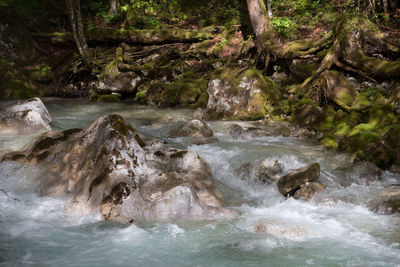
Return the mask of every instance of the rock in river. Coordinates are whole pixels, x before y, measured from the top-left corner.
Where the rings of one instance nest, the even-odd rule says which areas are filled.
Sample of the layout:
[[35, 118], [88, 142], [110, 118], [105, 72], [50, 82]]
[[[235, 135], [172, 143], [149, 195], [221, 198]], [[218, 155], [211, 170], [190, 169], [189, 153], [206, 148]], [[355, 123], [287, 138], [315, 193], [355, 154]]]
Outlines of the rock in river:
[[74, 129], [63, 131], [48, 132], [36, 137], [23, 151], [6, 154], [0, 161], [11, 160], [33, 164], [37, 164], [39, 168], [50, 174], [41, 180], [38, 189], [42, 195], [46, 195], [68, 199], [67, 209], [82, 215], [94, 212], [100, 212], [103, 219], [123, 223], [129, 223], [136, 220], [191, 220], [214, 219], [226, 216], [230, 216], [234, 213], [222, 207], [221, 196], [211, 181], [211, 173], [207, 165], [196, 152], [176, 149], [157, 139], [141, 136], [118, 115], [105, 115], [97, 120], [85, 130]]
[[298, 225], [294, 225], [286, 224], [282, 222], [273, 220], [266, 220], [258, 223], [254, 226], [253, 231], [255, 233], [267, 233], [275, 236], [289, 238], [296, 238], [304, 236], [308, 234], [307, 230], [305, 228]]
[[269, 183], [277, 181], [284, 171], [284, 166], [280, 161], [271, 159], [272, 158], [266, 158], [266, 159], [262, 161], [259, 167], [258, 172], [258, 176], [259, 180], [265, 183]]
[[297, 190], [294, 194], [294, 198], [297, 199], [303, 198], [307, 200], [311, 200], [316, 193], [316, 192], [321, 191], [325, 189], [325, 186], [322, 184], [318, 182], [307, 182], [301, 186], [299, 190]]
[[42, 102], [39, 98], [33, 98], [31, 99], [13, 102], [2, 106], [0, 109], [0, 133], [5, 134], [32, 134], [39, 133], [47, 131], [51, 131], [50, 125], [53, 121], [51, 116]]
[[289, 195], [292, 196], [296, 190], [299, 190], [302, 185], [316, 180], [320, 177], [320, 165], [317, 163], [312, 163], [302, 168], [296, 169], [290, 171], [285, 175], [281, 178], [279, 180], [277, 184], [279, 192], [285, 196]]
[[375, 211], [376, 212], [383, 214], [387, 214], [400, 213], [400, 185], [392, 185], [382, 190], [378, 195], [373, 197], [371, 201], [368, 203], [371, 209]]
[[178, 127], [173, 129], [170, 131], [170, 135], [172, 138], [181, 137], [185, 137], [189, 136], [194, 137], [211, 137], [213, 136], [213, 132], [206, 122], [203, 121], [198, 119], [194, 119]]

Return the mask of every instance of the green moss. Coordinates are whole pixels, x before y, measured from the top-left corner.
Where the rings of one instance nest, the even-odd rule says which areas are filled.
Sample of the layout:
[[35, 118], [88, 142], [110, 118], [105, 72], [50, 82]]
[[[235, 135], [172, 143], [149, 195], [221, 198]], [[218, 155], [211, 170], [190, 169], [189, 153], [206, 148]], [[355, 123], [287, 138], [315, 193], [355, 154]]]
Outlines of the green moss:
[[52, 70], [51, 66], [47, 65], [38, 65], [40, 66], [35, 66], [33, 71], [30, 75], [30, 78], [35, 81], [42, 82], [49, 82], [52, 80], [53, 76]]
[[375, 32], [379, 32], [379, 28], [364, 15], [362, 15], [359, 13], [347, 13], [337, 18], [337, 19], [334, 24], [333, 31], [336, 36], [340, 39], [344, 40], [346, 37], [347, 33], [357, 32], [361, 29], [365, 31]]
[[360, 124], [355, 127], [354, 128], [349, 134], [349, 136], [353, 136], [358, 134], [362, 132], [369, 131], [373, 131], [376, 127], [378, 124], [378, 122], [374, 120], [368, 123], [364, 123]]
[[110, 122], [111, 127], [117, 131], [124, 136], [128, 136], [129, 132], [136, 132], [136, 130], [131, 126], [125, 123], [125, 122], [121, 116], [117, 115], [111, 115], [107, 118], [111, 121]]
[[144, 90], [140, 91], [139, 90], [136, 94], [136, 99], [139, 100], [144, 98], [146, 91]]
[[98, 97], [97, 101], [100, 102], [109, 102], [107, 103], [116, 102], [120, 102], [120, 101], [119, 97], [115, 95], [110, 94], [108, 95], [102, 95]]
[[138, 134], [135, 134], [135, 139], [137, 142], [142, 148], [146, 146], [146, 145], [142, 140]]
[[178, 80], [171, 83], [155, 82], [150, 84], [146, 84], [139, 88], [139, 92], [137, 94], [137, 99], [139, 100], [144, 98], [146, 102], [161, 106], [189, 105], [198, 102], [198, 99], [202, 92], [206, 92], [208, 81], [204, 79], [196, 79], [187, 78]]
[[[256, 82], [256, 86], [261, 89], [262, 93], [262, 96], [267, 99], [269, 103], [274, 104], [278, 104], [282, 97], [279, 86], [271, 79], [269, 77], [263, 76], [261, 72], [254, 68], [250, 68], [244, 73], [243, 77], [245, 77], [249, 79], [254, 79]], [[265, 102], [263, 100], [259, 99], [261, 102]]]
[[330, 149], [335, 149], [335, 150], [337, 149], [339, 145], [338, 142], [335, 137], [329, 136], [330, 137], [326, 137], [321, 140], [321, 143], [325, 148]]
[[178, 41], [185, 42], [183, 41], [203, 40], [215, 38], [214, 34], [210, 33], [206, 31], [199, 31], [184, 29], [164, 29], [156, 30], [158, 29], [149, 30], [125, 29], [103, 28], [94, 28], [86, 32], [87, 39], [90, 41], [100, 40], [109, 41], [111, 40], [116, 41], [122, 41], [139, 44], [149, 44], [162, 43], [174, 41]]
[[116, 60], [112, 60], [103, 70], [101, 74], [99, 75], [99, 79], [102, 80], [108, 78], [112, 79], [116, 78], [119, 73], [119, 71], [117, 67], [117, 63]]
[[195, 108], [202, 107], [200, 108], [205, 108], [207, 106], [209, 97], [208, 93], [201, 93], [196, 103], [192, 104], [191, 107]]

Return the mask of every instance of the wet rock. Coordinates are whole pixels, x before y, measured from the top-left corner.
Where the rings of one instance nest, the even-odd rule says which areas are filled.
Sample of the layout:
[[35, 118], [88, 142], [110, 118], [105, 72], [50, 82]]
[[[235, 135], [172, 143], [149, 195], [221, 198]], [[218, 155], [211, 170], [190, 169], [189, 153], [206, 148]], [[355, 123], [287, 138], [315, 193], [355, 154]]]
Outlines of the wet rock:
[[255, 127], [249, 127], [245, 130], [244, 134], [250, 137], [254, 138], [258, 138], [262, 137], [271, 136], [271, 133], [261, 128]]
[[393, 164], [389, 170], [391, 172], [395, 173], [400, 174], [400, 166], [397, 164]]
[[298, 225], [292, 225], [283, 223], [278, 221], [271, 220], [268, 220], [257, 223], [254, 227], [253, 230], [254, 233], [267, 233], [276, 236], [280, 237], [293, 238], [300, 237], [304, 236], [308, 234], [307, 230], [305, 228]]
[[14, 102], [4, 105], [0, 109], [0, 133], [7, 134], [32, 134], [39, 133], [51, 130], [50, 124], [52, 123], [53, 119], [40, 99], [41, 98], [32, 98], [32, 99]]
[[249, 127], [245, 129], [241, 126], [237, 124], [234, 124], [230, 126], [230, 136], [235, 139], [241, 139], [258, 138], [267, 136], [271, 136], [271, 134], [263, 129], [258, 127]]
[[297, 138], [306, 139], [314, 138], [316, 135], [315, 131], [307, 129], [308, 128], [299, 128], [294, 131], [293, 136]]
[[284, 166], [280, 161], [267, 158], [263, 161], [261, 163], [258, 170], [258, 179], [264, 183], [271, 183], [277, 181], [283, 173], [284, 171]]
[[240, 167], [235, 170], [235, 171], [239, 177], [240, 178], [245, 181], [248, 181], [252, 179], [250, 178], [255, 176], [255, 167], [253, 163], [251, 162], [246, 162], [242, 164], [241, 163]]
[[12, 160], [36, 165], [49, 175], [40, 178], [38, 188], [40, 194], [66, 199], [66, 209], [80, 215], [99, 212], [103, 219], [126, 224], [136, 220], [191, 220], [214, 219], [226, 216], [230, 216], [234, 213], [222, 207], [221, 196], [211, 181], [211, 173], [207, 165], [196, 152], [176, 149], [168, 145], [162, 140], [141, 136], [118, 115], [105, 115], [97, 120], [85, 130], [74, 129], [63, 131], [47, 132], [37, 137], [22, 151], [6, 154], [0, 161]]
[[355, 168], [361, 179], [372, 180], [378, 180], [381, 178], [382, 174], [382, 170], [375, 165], [374, 163], [366, 161], [364, 161], [357, 164], [356, 164]]
[[208, 114], [206, 110], [206, 109], [201, 108], [197, 108], [194, 113], [193, 116], [194, 119], [204, 120], [208, 120], [210, 119]]
[[232, 138], [236, 138], [234, 139], [241, 137], [243, 133], [243, 129], [240, 125], [236, 124], [232, 124], [230, 127], [230, 131], [229, 133]]
[[279, 192], [285, 196], [289, 195], [290, 196], [294, 195], [295, 191], [299, 190], [302, 185], [316, 180], [320, 177], [320, 165], [317, 163], [312, 163], [302, 168], [296, 169], [290, 171], [285, 175], [281, 178], [279, 180], [277, 184]]
[[294, 129], [294, 128], [290, 126], [290, 124], [286, 122], [272, 121], [265, 121], [264, 123], [264, 127], [265, 131], [269, 132], [271, 136], [280, 136], [289, 137]]
[[189, 136], [194, 137], [211, 137], [213, 136], [213, 132], [206, 122], [203, 121], [198, 119], [194, 119], [176, 128], [172, 129], [169, 133], [171, 138], [181, 137], [185, 137]]
[[299, 190], [297, 190], [294, 194], [294, 198], [297, 199], [303, 198], [309, 201], [310, 200], [311, 200], [316, 193], [325, 189], [326, 187], [322, 184], [318, 182], [307, 182], [301, 186]]
[[400, 186], [398, 185], [394, 185], [396, 186], [391, 186], [387, 188], [386, 188], [382, 191], [375, 197], [369, 202], [369, 207], [374, 211], [378, 213], [385, 214], [387, 214], [400, 213]]

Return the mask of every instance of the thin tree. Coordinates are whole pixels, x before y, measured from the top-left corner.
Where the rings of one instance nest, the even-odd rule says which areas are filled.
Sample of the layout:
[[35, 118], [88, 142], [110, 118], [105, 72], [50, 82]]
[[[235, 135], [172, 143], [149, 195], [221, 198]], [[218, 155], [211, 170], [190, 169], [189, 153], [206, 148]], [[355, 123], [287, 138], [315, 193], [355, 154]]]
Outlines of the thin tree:
[[66, 5], [72, 29], [72, 31], [75, 43], [78, 49], [80, 55], [82, 59], [86, 66], [90, 66], [88, 47], [85, 36], [81, 17], [80, 0], [65, 0]]
[[114, 16], [119, 14], [120, 5], [119, 0], [109, 0], [110, 9], [109, 12], [110, 15], [114, 15]]

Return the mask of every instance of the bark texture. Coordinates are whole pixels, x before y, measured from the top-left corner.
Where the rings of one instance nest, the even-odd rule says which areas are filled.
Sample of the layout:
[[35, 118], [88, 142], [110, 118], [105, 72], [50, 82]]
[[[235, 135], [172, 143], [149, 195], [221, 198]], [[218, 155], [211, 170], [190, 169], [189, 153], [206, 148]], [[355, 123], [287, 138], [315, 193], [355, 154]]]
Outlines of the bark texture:
[[80, 0], [65, 0], [65, 1], [69, 16], [73, 35], [75, 43], [85, 65], [89, 66], [88, 46], [86, 40], [84, 33], [81, 16], [80, 4]]

